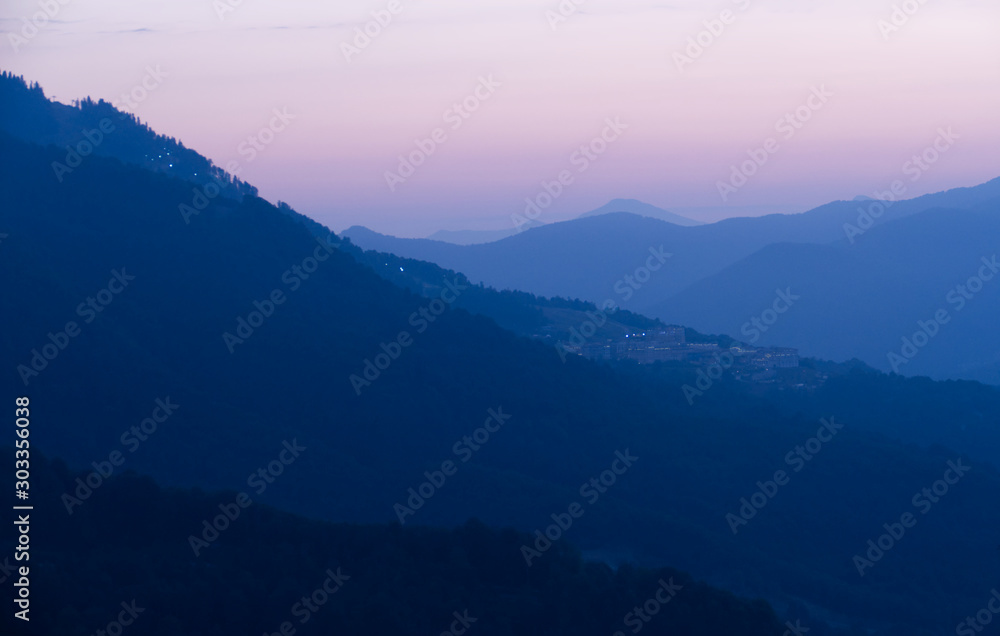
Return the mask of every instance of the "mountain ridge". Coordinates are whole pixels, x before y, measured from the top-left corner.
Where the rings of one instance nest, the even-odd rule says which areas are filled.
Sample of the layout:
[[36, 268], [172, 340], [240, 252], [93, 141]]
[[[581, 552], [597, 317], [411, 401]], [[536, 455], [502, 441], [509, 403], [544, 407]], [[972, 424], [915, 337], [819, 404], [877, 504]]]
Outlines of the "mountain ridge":
[[598, 208], [582, 214], [575, 218], [584, 218], [617, 212], [626, 212], [657, 219], [677, 225], [688, 227], [692, 226], [703, 225], [703, 223], [674, 213], [667, 210], [636, 199], [620, 199], [613, 200]]

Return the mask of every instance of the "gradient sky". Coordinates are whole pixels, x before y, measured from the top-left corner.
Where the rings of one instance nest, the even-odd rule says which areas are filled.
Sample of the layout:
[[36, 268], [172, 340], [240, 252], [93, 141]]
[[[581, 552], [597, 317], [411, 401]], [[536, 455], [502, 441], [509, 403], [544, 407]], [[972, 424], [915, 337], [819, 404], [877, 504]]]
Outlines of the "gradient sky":
[[[7, 36], [40, 8], [37, 1], [6, 0], [0, 9], [0, 67], [41, 83], [47, 94], [65, 102], [87, 95], [112, 100], [142, 81], [147, 66], [159, 66], [167, 76], [133, 111], [159, 132], [178, 138], [220, 165], [239, 160], [245, 177], [269, 200], [282, 200], [338, 231], [356, 223], [400, 236], [424, 236], [438, 229], [511, 228], [510, 217], [564, 169], [574, 172], [574, 181], [539, 220], [555, 221], [573, 217], [617, 197], [636, 198], [667, 208], [705, 208], [685, 213], [702, 220], [775, 211], [802, 211], [832, 200], [867, 195], [905, 178], [910, 195], [975, 184], [1000, 176], [1000, 3], [995, 0], [929, 0], [886, 40], [878, 27], [900, 0], [724, 0], [720, 1], [582, 0], [576, 12], [552, 29], [545, 12], [559, 12], [558, 0], [399, 0], [402, 10], [364, 50], [347, 62], [340, 46], [390, 1], [246, 0], [220, 19], [212, 0], [68, 0], [47, 26], [15, 52]], [[715, 184], [771, 136], [781, 147], [748, 183], [723, 203]], [[445, 128], [447, 139], [412, 177], [391, 192], [384, 175], [436, 128]], [[630, 127], [582, 174], [569, 160], [574, 151], [600, 134], [607, 117], [618, 117]], [[916, 183], [903, 173], [904, 163], [934, 142], [939, 128], [949, 126], [961, 137]], [[775, 130], [777, 120], [805, 103], [812, 87], [823, 85], [835, 95], [789, 140]], [[472, 93], [481, 77], [491, 75], [502, 84], [457, 131], [444, 122], [445, 110]], [[680, 72], [673, 56], [726, 8], [736, 17], [698, 58]], [[238, 152], [241, 142], [267, 125], [275, 108], [285, 108], [297, 118], [250, 163]]]

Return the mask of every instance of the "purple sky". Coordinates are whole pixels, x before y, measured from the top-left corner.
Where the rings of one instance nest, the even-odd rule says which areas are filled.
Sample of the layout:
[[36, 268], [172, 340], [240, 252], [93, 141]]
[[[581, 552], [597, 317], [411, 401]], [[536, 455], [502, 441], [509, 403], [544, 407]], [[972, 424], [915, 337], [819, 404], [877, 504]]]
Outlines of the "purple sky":
[[[166, 74], [131, 110], [159, 132], [179, 138], [220, 165], [239, 160], [242, 174], [270, 200], [280, 199], [338, 231], [355, 223], [402, 236], [424, 236], [438, 229], [500, 229], [561, 174], [568, 184], [539, 219], [547, 222], [567, 219], [619, 197], [636, 198], [667, 208], [703, 208], [684, 213], [701, 221], [771, 211], [802, 211], [831, 200], [871, 194], [903, 178], [908, 196], [979, 183], [1000, 175], [1000, 73], [1000, 4], [994, 0], [838, 0], [728, 0], [716, 1], [570, 0], [411, 0], [340, 2], [242, 0], [234, 9], [220, 0], [67, 0], [37, 34], [16, 45], [10, 39], [39, 8], [39, 2], [7, 0], [0, 9], [4, 38], [0, 66], [41, 83], [49, 95], [65, 102], [88, 95], [111, 100], [141, 84], [150, 66]], [[723, 200], [718, 183], [773, 137], [766, 163]], [[243, 142], [269, 125], [276, 107], [296, 117], [252, 158]], [[404, 182], [386, 177], [423, 140], [437, 136], [436, 149]], [[365, 48], [344, 51], [376, 11], [399, 10]], [[936, 143], [944, 149], [926, 169], [907, 162]], [[719, 34], [702, 33], [703, 50], [685, 50], [707, 23]], [[804, 120], [777, 127], [778, 121], [798, 109]], [[609, 117], [628, 125], [626, 130], [605, 131]], [[942, 143], [937, 130], [950, 128], [959, 138]], [[458, 115], [453, 105], [466, 100], [476, 111]], [[591, 144], [592, 160], [574, 153]], [[825, 101], [809, 96], [824, 86]]]

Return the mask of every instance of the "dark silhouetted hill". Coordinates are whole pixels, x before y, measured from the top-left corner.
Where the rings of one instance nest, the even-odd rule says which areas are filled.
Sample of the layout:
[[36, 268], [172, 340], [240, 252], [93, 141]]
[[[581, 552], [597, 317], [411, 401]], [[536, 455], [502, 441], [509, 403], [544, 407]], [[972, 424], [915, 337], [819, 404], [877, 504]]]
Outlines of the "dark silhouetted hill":
[[[59, 496], [85, 474], [76, 474], [36, 453], [32, 463], [34, 483], [33, 540], [29, 569], [31, 585], [30, 633], [39, 636], [73, 636], [120, 631], [121, 625], [107, 626], [122, 615], [130, 632], [159, 636], [182, 634], [253, 634], [288, 633], [391, 634], [448, 632], [452, 625], [482, 634], [606, 634], [640, 625], [650, 634], [775, 636], [784, 629], [766, 603], [743, 601], [669, 569], [648, 570], [583, 562], [570, 544], [559, 544], [541, 565], [528, 569], [519, 550], [531, 537], [513, 530], [492, 530], [473, 520], [453, 530], [313, 522], [254, 502], [241, 510], [213, 543], [194, 556], [189, 537], [204, 532], [204, 523], [234, 506], [235, 493], [207, 494], [199, 491], [161, 489], [152, 480], [130, 473], [108, 479], [102, 496], [66, 519]], [[634, 613], [665, 586], [664, 603], [645, 622]], [[0, 621], [6, 634], [20, 633], [23, 628], [8, 610]], [[6, 532], [1, 544], [9, 555], [15, 550]], [[13, 463], [13, 450], [5, 447], [4, 459]], [[12, 583], [19, 575], [4, 574]]]

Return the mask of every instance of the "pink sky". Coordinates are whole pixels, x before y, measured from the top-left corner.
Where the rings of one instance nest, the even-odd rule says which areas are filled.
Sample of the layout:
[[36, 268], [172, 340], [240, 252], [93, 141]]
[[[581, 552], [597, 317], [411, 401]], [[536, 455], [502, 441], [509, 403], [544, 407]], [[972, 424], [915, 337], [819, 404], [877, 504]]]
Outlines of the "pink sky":
[[[703, 220], [762, 211], [802, 211], [826, 202], [874, 192], [903, 177], [912, 195], [979, 183], [1000, 175], [1000, 90], [1000, 4], [993, 0], [907, 0], [917, 9], [890, 32], [886, 27], [899, 0], [749, 0], [697, 1], [583, 0], [558, 23], [559, 1], [495, 0], [411, 0], [320, 3], [306, 0], [246, 0], [220, 17], [212, 0], [165, 0], [136, 3], [123, 0], [68, 0], [38, 34], [15, 48], [9, 41], [40, 4], [13, 0], [0, 7], [4, 38], [0, 66], [38, 82], [61, 102], [83, 97], [114, 99], [142, 81], [147, 66], [159, 67], [167, 76], [133, 111], [158, 131], [178, 138], [220, 164], [241, 160], [244, 176], [272, 201], [280, 199], [336, 230], [358, 223], [397, 236], [424, 236], [438, 229], [511, 227], [511, 217], [565, 169], [574, 177], [540, 220], [565, 220], [619, 197], [640, 199], [665, 208], [727, 207], [686, 214]], [[771, 137], [780, 147], [747, 183], [722, 202], [717, 183]], [[915, 182], [903, 173], [908, 159], [935, 143], [938, 129], [951, 127], [958, 138]], [[275, 108], [284, 108], [296, 118], [248, 163], [239, 145], [267, 125]], [[406, 181], [389, 188], [385, 172], [398, 169], [398, 156], [416, 150], [415, 139], [444, 139]], [[341, 45], [390, 3], [399, 10], [372, 41], [348, 60]], [[813, 87], [834, 94], [788, 139], [774, 124], [806, 103]], [[584, 171], [572, 154], [601, 135], [608, 117], [628, 125]], [[473, 95], [482, 77], [500, 83], [458, 127], [451, 106]], [[703, 53], [680, 70], [677, 58], [709, 20], [719, 22]]]

